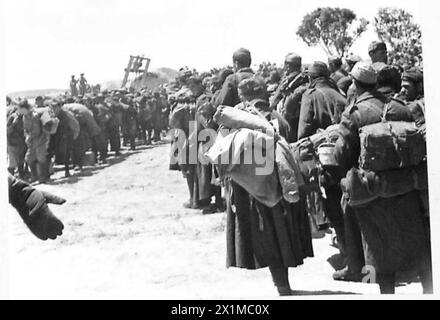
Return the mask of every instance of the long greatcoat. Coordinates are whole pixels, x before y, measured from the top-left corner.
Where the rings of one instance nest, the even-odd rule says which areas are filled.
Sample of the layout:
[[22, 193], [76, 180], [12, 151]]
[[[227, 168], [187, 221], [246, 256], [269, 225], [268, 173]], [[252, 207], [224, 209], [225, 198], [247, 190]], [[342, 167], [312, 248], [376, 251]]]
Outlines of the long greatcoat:
[[[371, 202], [364, 206], [353, 208], [359, 223], [361, 232], [366, 243], [365, 257], [367, 265], [372, 265], [377, 273], [393, 273], [414, 268], [421, 270], [429, 268], [429, 254], [428, 243], [421, 211], [422, 205], [416, 191], [390, 198], [380, 198]], [[360, 151], [359, 128], [369, 124], [376, 123], [382, 121], [383, 108], [387, 101], [385, 97], [377, 92], [363, 92], [343, 113], [339, 131], [341, 136], [336, 145], [335, 156], [340, 165], [346, 171], [351, 168], [357, 166]], [[396, 109], [391, 120], [405, 120], [407, 115], [406, 107], [402, 105], [402, 112]], [[398, 109], [397, 104], [393, 107]]]

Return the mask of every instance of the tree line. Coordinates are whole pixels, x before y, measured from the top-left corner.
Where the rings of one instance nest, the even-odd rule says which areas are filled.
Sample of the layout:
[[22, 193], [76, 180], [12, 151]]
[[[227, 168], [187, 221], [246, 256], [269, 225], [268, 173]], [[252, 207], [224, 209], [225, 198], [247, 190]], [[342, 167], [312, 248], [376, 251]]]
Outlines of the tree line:
[[[320, 46], [328, 56], [337, 56], [342, 57], [346, 55], [356, 40], [366, 31], [370, 21], [364, 18], [359, 18], [352, 10], [345, 8], [320, 7], [305, 15], [296, 33], [309, 47]], [[398, 64], [405, 68], [413, 66], [422, 66], [423, 61], [422, 56], [421, 33], [420, 26], [414, 22], [413, 16], [409, 12], [398, 8], [385, 7], [379, 9], [377, 14], [373, 20], [374, 29], [379, 39], [387, 44], [389, 59], [391, 64]]]

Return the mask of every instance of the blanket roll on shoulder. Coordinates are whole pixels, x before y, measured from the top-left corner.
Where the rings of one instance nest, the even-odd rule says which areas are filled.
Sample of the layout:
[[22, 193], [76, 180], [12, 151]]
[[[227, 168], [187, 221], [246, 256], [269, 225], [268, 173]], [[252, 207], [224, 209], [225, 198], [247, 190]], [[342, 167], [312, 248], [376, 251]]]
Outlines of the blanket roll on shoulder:
[[101, 133], [101, 129], [96, 122], [91, 111], [85, 106], [81, 104], [75, 103], [65, 104], [62, 108], [69, 111], [73, 113], [75, 117], [79, 122], [80, 126], [85, 128], [87, 132], [91, 137], [95, 137]]
[[214, 120], [220, 125], [227, 128], [234, 129], [245, 128], [253, 130], [261, 130], [269, 135], [274, 133], [274, 129], [271, 125], [269, 121], [262, 117], [236, 108], [225, 106], [220, 106], [217, 111], [214, 115]]
[[46, 107], [44, 108], [37, 108], [36, 111], [39, 117], [44, 131], [49, 134], [55, 134], [55, 131], [56, 133], [58, 127], [59, 121], [56, 117], [50, 110], [50, 109]]

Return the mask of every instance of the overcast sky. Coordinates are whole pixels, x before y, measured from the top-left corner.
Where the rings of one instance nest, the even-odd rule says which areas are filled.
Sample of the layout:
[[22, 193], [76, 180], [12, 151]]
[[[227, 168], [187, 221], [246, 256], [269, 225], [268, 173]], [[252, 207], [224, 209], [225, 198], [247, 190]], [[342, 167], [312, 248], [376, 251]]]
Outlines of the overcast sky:
[[[293, 51], [302, 55], [304, 62], [323, 60], [327, 57], [320, 48], [309, 48], [295, 35], [304, 15], [320, 6], [334, 6], [350, 8], [359, 16], [372, 20], [378, 8], [385, 5], [404, 8], [413, 14], [419, 25], [423, 20], [422, 1], [382, 0], [355, 1], [351, 0], [327, 1], [309, 0], [305, 1], [291, 0], [224, 0], [220, 1], [198, 0], [155, 0], [151, 1], [139, 0], [1, 0], [3, 4], [2, 19], [6, 43], [6, 91], [47, 88], [67, 88], [71, 74], [85, 73], [90, 83], [121, 79], [130, 54], [144, 54], [152, 59], [151, 68], [165, 67], [178, 68], [185, 65], [196, 68], [201, 71], [231, 63], [232, 52], [239, 47], [245, 47], [251, 50], [254, 63], [266, 60], [281, 63], [286, 53]], [[368, 31], [355, 44], [351, 50], [366, 58], [368, 43], [376, 38], [371, 24]]]

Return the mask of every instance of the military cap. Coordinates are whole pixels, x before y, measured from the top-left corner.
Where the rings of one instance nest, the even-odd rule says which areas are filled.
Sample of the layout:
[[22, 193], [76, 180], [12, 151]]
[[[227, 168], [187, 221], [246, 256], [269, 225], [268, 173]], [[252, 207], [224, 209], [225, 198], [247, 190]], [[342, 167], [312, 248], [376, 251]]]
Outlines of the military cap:
[[323, 76], [325, 77], [329, 77], [330, 73], [327, 66], [328, 65], [323, 62], [319, 61], [315, 61], [308, 71], [309, 75], [313, 77], [319, 77]]
[[423, 80], [423, 73], [418, 68], [414, 67], [411, 68], [403, 72], [402, 76], [402, 80], [405, 80], [410, 81], [416, 83], [422, 82]]
[[385, 43], [381, 41], [374, 41], [369, 45], [368, 50], [369, 53], [374, 52], [377, 50], [383, 50], [387, 51], [387, 47]]
[[233, 53], [233, 60], [236, 61], [251, 61], [251, 54], [249, 50], [244, 48], [241, 48], [237, 50]]
[[203, 80], [199, 77], [195, 75], [192, 76], [187, 79], [187, 84], [202, 84]]
[[21, 100], [18, 104], [19, 108], [23, 108], [30, 109], [31, 107], [31, 105], [29, 104], [27, 99], [25, 99]]
[[50, 107], [58, 106], [62, 104], [62, 100], [60, 98], [56, 97], [51, 99], [50, 99], [45, 102], [45, 106], [46, 105]]
[[302, 61], [302, 59], [300, 55], [293, 53], [288, 53], [285, 58], [285, 63], [289, 64], [300, 65], [301, 65]]
[[362, 83], [366, 84], [370, 84], [372, 85], [377, 83], [377, 72], [376, 72], [371, 64], [363, 62], [358, 62], [353, 68], [350, 74], [354, 79]]
[[331, 63], [338, 65], [342, 65], [342, 61], [341, 57], [337, 56], [332, 56], [328, 58], [328, 62]]

